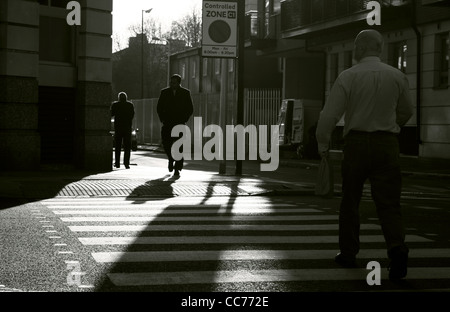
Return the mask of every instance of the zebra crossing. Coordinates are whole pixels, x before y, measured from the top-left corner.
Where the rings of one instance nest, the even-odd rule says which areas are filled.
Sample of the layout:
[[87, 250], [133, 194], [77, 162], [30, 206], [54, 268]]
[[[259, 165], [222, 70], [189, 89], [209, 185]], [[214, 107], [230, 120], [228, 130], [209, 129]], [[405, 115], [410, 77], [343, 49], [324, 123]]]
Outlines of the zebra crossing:
[[[341, 290], [359, 291], [377, 290], [367, 284], [367, 276], [371, 271], [365, 267], [372, 260], [381, 263], [382, 290], [398, 287], [389, 283], [386, 267], [386, 251], [381, 228], [374, 220], [361, 223], [361, 251], [357, 258], [361, 267], [354, 269], [341, 268], [332, 261], [338, 249], [338, 214], [327, 202], [293, 201], [288, 199], [250, 196], [234, 197], [217, 196], [208, 198], [196, 197], [152, 198], [71, 198], [59, 197], [42, 201], [44, 205], [64, 224], [90, 254], [96, 266], [108, 265], [107, 280], [118, 289], [134, 288], [156, 290], [169, 290], [191, 289], [202, 290], [289, 291], [308, 290], [312, 284], [316, 287], [319, 282], [326, 291]], [[433, 280], [439, 280], [439, 288], [450, 288], [450, 249], [434, 245], [432, 239], [419, 235], [407, 233], [407, 240], [410, 246], [410, 265], [407, 278], [415, 283], [415, 287], [434, 287]]]

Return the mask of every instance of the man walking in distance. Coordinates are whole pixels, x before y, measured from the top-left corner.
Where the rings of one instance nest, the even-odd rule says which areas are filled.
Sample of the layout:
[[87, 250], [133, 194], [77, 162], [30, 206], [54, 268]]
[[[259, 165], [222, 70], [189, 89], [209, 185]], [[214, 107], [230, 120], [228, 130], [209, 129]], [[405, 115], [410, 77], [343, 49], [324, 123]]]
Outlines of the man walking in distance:
[[132, 122], [135, 114], [134, 105], [127, 100], [127, 94], [124, 92], [120, 92], [118, 96], [118, 101], [113, 103], [111, 106], [111, 116], [114, 117], [114, 128], [115, 132], [114, 136], [115, 144], [115, 167], [120, 169], [120, 160], [122, 144], [123, 142], [124, 156], [124, 161], [123, 163], [127, 169], [129, 169], [130, 161], [131, 148], [131, 144]]
[[174, 142], [180, 138], [178, 137], [172, 137], [171, 132], [176, 125], [185, 124], [189, 119], [193, 113], [193, 104], [190, 91], [188, 89], [181, 87], [181, 76], [177, 74], [170, 77], [170, 86], [162, 90], [157, 105], [157, 113], [162, 124], [161, 132], [162, 144], [168, 158], [168, 169], [170, 173], [175, 169], [174, 175], [178, 176], [183, 167], [183, 159], [175, 161], [171, 153], [171, 149]]
[[413, 109], [407, 77], [400, 71], [379, 61], [383, 46], [383, 36], [375, 30], [364, 30], [357, 35], [354, 44], [354, 57], [358, 64], [341, 73], [334, 84], [326, 104], [320, 115], [316, 133], [319, 153], [323, 157], [327, 157], [331, 135], [338, 121], [345, 113], [344, 137], [345, 141], [344, 156], [342, 164], [343, 194], [340, 207], [339, 220], [339, 245], [340, 251], [335, 258], [336, 263], [346, 267], [356, 267], [356, 256], [360, 249], [359, 234], [360, 227], [359, 214], [359, 206], [365, 180], [370, 179], [371, 191], [387, 246], [387, 253], [390, 261], [388, 269], [390, 279], [401, 279], [407, 275], [408, 248], [405, 243], [405, 237], [400, 205], [401, 189], [401, 172], [399, 164], [399, 151], [398, 134], [402, 126], [406, 124], [413, 114]]

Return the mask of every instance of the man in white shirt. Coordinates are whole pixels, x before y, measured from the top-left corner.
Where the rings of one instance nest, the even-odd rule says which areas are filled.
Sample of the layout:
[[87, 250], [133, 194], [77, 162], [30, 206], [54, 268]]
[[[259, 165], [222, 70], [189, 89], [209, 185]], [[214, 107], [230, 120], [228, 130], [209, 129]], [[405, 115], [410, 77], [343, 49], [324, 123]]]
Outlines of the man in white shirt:
[[355, 38], [354, 57], [358, 64], [341, 73], [333, 86], [326, 104], [320, 116], [316, 133], [319, 153], [322, 157], [327, 157], [332, 133], [338, 122], [345, 113], [343, 134], [345, 139], [344, 156], [342, 164], [343, 192], [339, 217], [339, 252], [334, 261], [346, 267], [356, 267], [356, 256], [359, 251], [359, 205], [365, 180], [369, 178], [372, 193], [386, 242], [389, 260], [389, 278], [400, 279], [407, 275], [408, 248], [405, 243], [405, 237], [400, 205], [401, 189], [401, 173], [399, 163], [399, 152], [398, 135], [401, 129], [413, 115], [413, 107], [407, 78], [401, 71], [381, 62], [380, 57], [384, 45], [382, 35], [374, 30], [364, 30]]

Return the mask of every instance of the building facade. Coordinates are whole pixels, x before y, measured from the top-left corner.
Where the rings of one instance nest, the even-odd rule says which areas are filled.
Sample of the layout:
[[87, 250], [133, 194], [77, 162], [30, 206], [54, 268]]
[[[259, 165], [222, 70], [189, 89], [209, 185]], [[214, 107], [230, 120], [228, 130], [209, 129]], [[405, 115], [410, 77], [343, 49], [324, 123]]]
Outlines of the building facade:
[[[353, 65], [353, 40], [362, 29], [373, 28], [381, 32], [385, 40], [385, 49], [382, 56], [383, 61], [401, 70], [408, 76], [416, 113], [402, 130], [400, 137], [401, 149], [402, 154], [428, 158], [450, 158], [450, 96], [448, 72], [449, 64], [450, 1], [444, 0], [440, 1], [400, 0], [380, 1], [380, 24], [373, 24], [368, 19], [374, 11], [366, 0], [339, 0], [335, 1], [319, 0], [259, 0], [257, 10], [249, 15], [252, 27], [246, 45], [255, 48], [259, 58], [278, 58], [283, 65], [283, 98], [291, 98], [321, 100], [323, 106], [336, 77], [344, 70]], [[342, 120], [338, 125], [333, 141], [332, 149], [342, 149], [341, 133]], [[314, 124], [322, 107], [316, 107], [311, 109], [309, 124]]]
[[111, 78], [112, 30], [112, 0], [80, 0], [80, 23], [72, 25], [68, 22], [68, 15], [76, 10], [67, 9], [68, 0], [1, 0], [0, 5], [0, 107], [0, 165], [2, 170], [23, 170], [53, 168], [75, 168], [104, 171], [112, 170], [112, 139], [110, 133]]

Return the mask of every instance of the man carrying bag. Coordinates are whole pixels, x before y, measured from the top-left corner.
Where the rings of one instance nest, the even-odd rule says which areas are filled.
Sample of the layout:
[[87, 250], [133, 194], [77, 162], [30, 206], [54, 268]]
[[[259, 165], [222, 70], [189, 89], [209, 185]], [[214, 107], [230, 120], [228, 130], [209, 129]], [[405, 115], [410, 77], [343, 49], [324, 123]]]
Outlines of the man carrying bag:
[[333, 167], [330, 161], [329, 157], [329, 153], [327, 153], [322, 156], [318, 172], [317, 180], [315, 188], [315, 195], [322, 196], [328, 198], [333, 197], [334, 193], [334, 186]]

